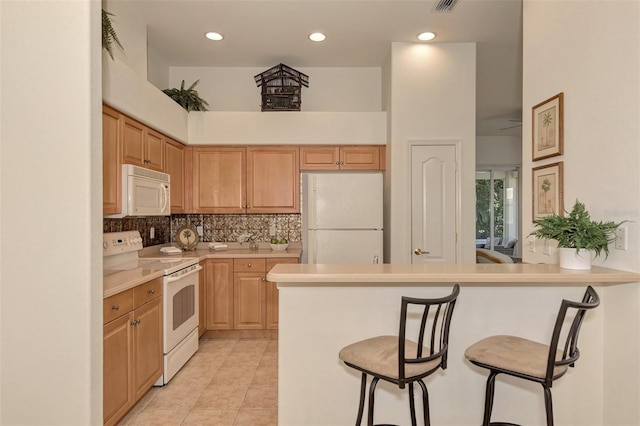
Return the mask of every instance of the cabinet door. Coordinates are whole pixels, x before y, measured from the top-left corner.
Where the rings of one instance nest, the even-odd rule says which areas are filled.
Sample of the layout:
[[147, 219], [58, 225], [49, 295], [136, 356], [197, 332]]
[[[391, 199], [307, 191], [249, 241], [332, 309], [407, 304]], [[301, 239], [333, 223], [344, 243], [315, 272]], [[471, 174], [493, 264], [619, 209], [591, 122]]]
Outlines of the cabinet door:
[[300, 149], [300, 158], [301, 156], [300, 167], [301, 170], [339, 170], [340, 150], [339, 146], [302, 146]]
[[300, 197], [299, 152], [299, 147], [247, 147], [247, 189], [248, 213], [300, 213], [299, 199]]
[[206, 311], [206, 330], [233, 330], [233, 259], [209, 259], [206, 261], [204, 281], [205, 285]]
[[340, 157], [340, 168], [343, 170], [379, 170], [380, 166], [380, 150], [378, 146], [345, 146], [341, 148]]
[[246, 204], [246, 149], [242, 147], [229, 147], [225, 148], [193, 148], [193, 200], [195, 213], [211, 213], [215, 214], [234, 213], [244, 213]]
[[103, 105], [103, 113], [102, 117], [103, 129], [103, 214], [116, 214], [121, 213], [121, 162], [120, 158], [121, 154], [122, 128], [123, 118], [119, 112]]
[[164, 172], [170, 175], [171, 189], [171, 213], [185, 213], [185, 181], [184, 177], [185, 171], [185, 153], [184, 146], [177, 142], [167, 139], [164, 146], [165, 150], [165, 163]]
[[[279, 320], [279, 296], [277, 287], [275, 282], [266, 281], [266, 329], [277, 329]], [[275, 264], [286, 263], [299, 263], [297, 258], [267, 258], [267, 271], [270, 271]]]
[[144, 165], [145, 167], [159, 171], [163, 171], [164, 167], [164, 156], [165, 152], [164, 148], [165, 144], [165, 139], [162, 134], [146, 127], [145, 134], [144, 159]]
[[264, 272], [238, 272], [234, 274], [234, 329], [238, 330], [255, 329], [265, 329], [265, 287], [266, 280]]
[[133, 328], [131, 324], [133, 320], [133, 311], [104, 325], [103, 330], [103, 419], [105, 425], [113, 425], [125, 414], [134, 403], [133, 374]]
[[122, 154], [122, 162], [125, 164], [134, 164], [143, 167], [145, 166], [144, 160], [145, 154], [144, 150], [145, 136], [145, 126], [138, 122], [124, 115]]
[[162, 309], [161, 304], [162, 298], [159, 297], [134, 310], [134, 324], [133, 328], [134, 338], [134, 349], [133, 354], [135, 399], [137, 400], [147, 392], [162, 374], [163, 368], [162, 333]]
[[206, 262], [201, 262], [199, 264], [202, 268], [199, 272], [199, 318], [198, 333], [200, 338], [206, 331], [206, 296], [205, 287], [206, 275], [205, 270], [206, 266]]

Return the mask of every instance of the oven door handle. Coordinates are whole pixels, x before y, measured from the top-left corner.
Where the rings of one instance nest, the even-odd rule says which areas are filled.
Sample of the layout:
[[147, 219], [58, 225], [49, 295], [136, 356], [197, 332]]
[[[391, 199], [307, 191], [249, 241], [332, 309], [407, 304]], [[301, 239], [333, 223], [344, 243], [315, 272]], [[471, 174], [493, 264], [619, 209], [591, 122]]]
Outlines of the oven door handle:
[[167, 283], [175, 282], [188, 276], [199, 272], [199, 271], [203, 269], [202, 266], [198, 265], [197, 268], [196, 268], [189, 272], [188, 273], [176, 276], [171, 276], [171, 275], [167, 277]]

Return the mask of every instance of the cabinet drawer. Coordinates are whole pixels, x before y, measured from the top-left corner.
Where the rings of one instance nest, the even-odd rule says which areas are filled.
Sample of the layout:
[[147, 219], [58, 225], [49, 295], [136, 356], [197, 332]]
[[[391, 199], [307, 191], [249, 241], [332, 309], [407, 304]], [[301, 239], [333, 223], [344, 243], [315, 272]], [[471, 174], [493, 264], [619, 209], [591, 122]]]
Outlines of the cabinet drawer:
[[234, 272], [264, 272], [267, 270], [265, 269], [266, 265], [265, 258], [238, 258], [234, 260]]
[[155, 279], [137, 286], [133, 289], [134, 291], [134, 308], [137, 308], [143, 305], [149, 301], [161, 296], [162, 294], [162, 282], [164, 278], [160, 277]]
[[103, 325], [133, 310], [133, 289], [127, 290], [109, 297], [103, 300]]
[[284, 263], [295, 264], [299, 263], [299, 262], [298, 258], [267, 258], [266, 261], [266, 271], [269, 272], [275, 265]]

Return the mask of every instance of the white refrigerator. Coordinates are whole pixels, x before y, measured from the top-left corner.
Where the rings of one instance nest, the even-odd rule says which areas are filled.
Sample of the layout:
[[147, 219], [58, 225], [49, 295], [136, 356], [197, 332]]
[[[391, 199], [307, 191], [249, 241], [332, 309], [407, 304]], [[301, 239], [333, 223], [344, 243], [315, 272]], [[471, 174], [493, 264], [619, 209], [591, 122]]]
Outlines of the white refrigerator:
[[367, 263], [383, 263], [383, 178], [381, 172], [319, 172], [302, 174], [303, 199], [302, 210], [302, 233], [303, 247], [302, 262], [312, 264]]

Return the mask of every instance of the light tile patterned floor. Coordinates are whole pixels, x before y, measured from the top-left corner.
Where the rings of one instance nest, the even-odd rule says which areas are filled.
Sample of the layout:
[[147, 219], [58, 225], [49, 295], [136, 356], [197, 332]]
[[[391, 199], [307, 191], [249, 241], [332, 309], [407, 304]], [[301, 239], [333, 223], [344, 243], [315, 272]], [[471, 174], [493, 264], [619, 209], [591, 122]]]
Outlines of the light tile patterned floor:
[[119, 424], [124, 425], [207, 425], [227, 426], [238, 425], [266, 426], [277, 425], [277, 340], [263, 339], [219, 339], [214, 340], [200, 340], [199, 350], [171, 381], [167, 386], [155, 388], [148, 392]]

